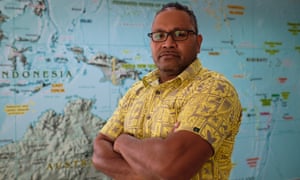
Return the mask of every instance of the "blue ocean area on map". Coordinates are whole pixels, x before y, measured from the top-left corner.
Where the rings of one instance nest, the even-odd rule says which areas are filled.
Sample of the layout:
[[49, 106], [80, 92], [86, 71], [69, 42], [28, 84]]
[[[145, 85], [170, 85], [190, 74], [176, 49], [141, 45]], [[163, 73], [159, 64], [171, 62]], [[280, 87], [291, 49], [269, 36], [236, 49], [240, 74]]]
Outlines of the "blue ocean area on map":
[[[137, 0], [68, 0], [64, 1], [54, 0], [20, 0], [16, 1], [2, 0], [0, 4], [0, 160], [0, 179], [44, 179], [77, 177], [91, 179], [109, 179], [105, 175], [94, 170], [91, 164], [92, 140], [114, 111], [120, 98], [124, 95], [131, 85], [155, 68], [152, 60], [147, 33], [151, 31], [151, 23], [156, 11], [161, 7], [163, 1]], [[264, 1], [182, 0], [181, 2], [194, 10], [198, 19], [199, 30], [203, 37], [203, 42], [199, 58], [205, 67], [222, 73], [231, 81], [238, 91], [243, 107], [243, 118], [232, 158], [234, 164], [230, 179], [235, 180], [258, 179], [293, 180], [300, 179], [299, 165], [300, 159], [299, 153], [300, 123], [299, 101], [300, 97], [300, 82], [297, 75], [300, 71], [300, 15], [298, 11], [300, 1], [293, 0], [279, 1]], [[21, 162], [24, 166], [17, 166]]]

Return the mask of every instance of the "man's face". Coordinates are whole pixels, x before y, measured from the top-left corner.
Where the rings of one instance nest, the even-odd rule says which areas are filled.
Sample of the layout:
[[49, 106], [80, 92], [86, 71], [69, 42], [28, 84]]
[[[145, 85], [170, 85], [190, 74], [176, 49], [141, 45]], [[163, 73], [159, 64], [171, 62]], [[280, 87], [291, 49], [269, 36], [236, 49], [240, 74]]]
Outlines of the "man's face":
[[[179, 74], [190, 64], [194, 61], [200, 51], [202, 39], [201, 35], [190, 33], [187, 39], [182, 41], [174, 41], [170, 34], [165, 42], [155, 42], [151, 41], [151, 46], [152, 54], [154, 62], [159, 70], [161, 77], [164, 81], [171, 79], [175, 77]], [[154, 20], [152, 27], [152, 32], [162, 31], [165, 32], [170, 32], [176, 30], [190, 30], [195, 31], [195, 28], [190, 17], [186, 12], [174, 9], [168, 9], [158, 14]]]

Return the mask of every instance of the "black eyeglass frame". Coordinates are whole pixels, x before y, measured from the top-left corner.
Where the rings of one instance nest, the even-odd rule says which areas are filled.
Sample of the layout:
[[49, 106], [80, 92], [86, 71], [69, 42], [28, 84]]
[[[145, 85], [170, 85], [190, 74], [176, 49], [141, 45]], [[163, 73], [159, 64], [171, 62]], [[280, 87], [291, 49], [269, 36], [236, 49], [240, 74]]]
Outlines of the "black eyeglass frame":
[[[197, 33], [195, 31], [191, 30], [175, 30], [168, 32], [160, 31], [152, 32], [147, 34], [148, 37], [152, 39], [153, 42], [162, 42], [166, 41], [169, 35], [171, 36], [174, 41], [183, 41], [187, 39], [188, 39], [190, 33], [191, 35], [191, 33], [197, 35]], [[175, 35], [176, 34], [174, 33], [178, 31], [183, 31], [187, 33], [186, 37], [183, 39], [179, 39], [181, 40], [176, 39]], [[161, 40], [154, 40], [153, 38], [153, 34], [155, 34], [156, 33], [162, 33], [166, 34], [165, 39]]]

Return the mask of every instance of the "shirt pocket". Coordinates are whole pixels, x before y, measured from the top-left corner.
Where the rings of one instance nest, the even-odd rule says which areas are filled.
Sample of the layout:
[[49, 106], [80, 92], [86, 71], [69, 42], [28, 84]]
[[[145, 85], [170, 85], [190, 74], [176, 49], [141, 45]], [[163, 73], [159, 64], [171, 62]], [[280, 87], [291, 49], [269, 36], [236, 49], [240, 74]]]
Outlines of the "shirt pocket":
[[178, 115], [180, 111], [179, 100], [177, 99], [168, 99], [164, 100], [154, 108], [151, 119], [151, 136], [154, 137], [162, 137], [164, 138], [168, 136], [174, 128], [175, 125], [178, 119]]

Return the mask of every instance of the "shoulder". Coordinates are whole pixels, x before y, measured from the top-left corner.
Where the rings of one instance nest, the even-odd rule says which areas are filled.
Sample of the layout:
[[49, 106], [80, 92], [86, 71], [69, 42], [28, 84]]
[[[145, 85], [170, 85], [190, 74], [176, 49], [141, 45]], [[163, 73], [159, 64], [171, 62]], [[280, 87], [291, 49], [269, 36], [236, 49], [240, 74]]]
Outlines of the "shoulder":
[[235, 88], [233, 85], [223, 74], [203, 68], [195, 77], [193, 81], [194, 82], [190, 84], [200, 92], [203, 93], [207, 93], [216, 95], [221, 96], [237, 96], [237, 93]]
[[134, 100], [135, 99], [142, 93], [145, 88], [145, 86], [144, 86], [142, 81], [138, 81], [132, 84], [132, 85], [126, 92], [122, 97], [119, 102], [120, 105], [123, 106], [130, 106], [130, 105]]

